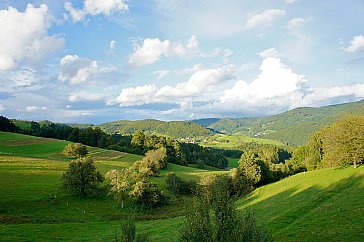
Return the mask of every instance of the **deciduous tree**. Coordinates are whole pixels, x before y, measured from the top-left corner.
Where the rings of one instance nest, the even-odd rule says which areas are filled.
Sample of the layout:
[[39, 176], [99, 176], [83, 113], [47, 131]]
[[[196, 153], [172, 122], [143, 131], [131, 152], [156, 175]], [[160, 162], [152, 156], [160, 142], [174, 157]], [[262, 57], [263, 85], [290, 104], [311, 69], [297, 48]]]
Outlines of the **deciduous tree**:
[[106, 173], [106, 179], [110, 180], [110, 184], [111, 188], [110, 191], [114, 196], [115, 199], [119, 202], [121, 202], [121, 207], [124, 208], [124, 201], [126, 194], [127, 196], [127, 191], [130, 187], [130, 180], [131, 172], [129, 169], [125, 168], [124, 169], [118, 170], [110, 170], [110, 171]]
[[63, 187], [72, 191], [75, 192], [82, 197], [95, 195], [98, 187], [98, 184], [102, 182], [103, 178], [101, 174], [97, 171], [92, 159], [88, 157], [88, 158], [79, 159], [70, 163], [67, 171], [63, 175]]
[[70, 158], [80, 158], [84, 157], [88, 154], [88, 150], [86, 146], [79, 143], [76, 143], [72, 144], [68, 144], [64, 149], [62, 152], [62, 154]]

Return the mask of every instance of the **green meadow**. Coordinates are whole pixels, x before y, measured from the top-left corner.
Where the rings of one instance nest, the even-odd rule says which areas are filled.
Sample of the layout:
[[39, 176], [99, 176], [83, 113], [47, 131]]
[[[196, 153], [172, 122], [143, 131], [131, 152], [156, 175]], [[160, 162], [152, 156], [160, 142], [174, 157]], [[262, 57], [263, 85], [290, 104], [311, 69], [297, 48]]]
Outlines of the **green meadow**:
[[201, 143], [201, 145], [209, 147], [222, 148], [236, 148], [245, 143], [249, 143], [253, 142], [259, 144], [266, 144], [279, 146], [283, 146], [285, 145], [281, 142], [276, 140], [260, 138], [255, 138], [242, 135], [238, 134], [228, 135], [221, 134], [217, 134], [208, 138]]
[[[61, 189], [61, 177], [70, 160], [59, 154], [68, 142], [0, 132], [0, 241], [113, 241], [120, 232], [120, 221], [124, 216], [133, 214], [137, 221], [137, 231], [148, 234], [153, 241], [178, 241], [179, 229], [183, 222], [183, 207], [189, 197], [175, 197], [166, 190], [165, 175], [171, 171], [186, 179], [197, 180], [206, 174], [227, 172], [214, 169], [198, 169], [194, 167], [186, 167], [170, 164], [153, 180], [169, 198], [169, 204], [158, 209], [150, 210], [141, 210], [131, 201], [127, 199], [125, 208], [121, 209], [111, 197], [107, 196], [106, 183], [103, 184], [103, 195], [95, 198], [79, 198]], [[276, 241], [364, 241], [364, 227], [362, 219], [364, 215], [364, 165], [356, 169], [352, 167], [320, 170], [298, 174], [274, 183], [259, 188], [247, 196], [236, 201], [240, 212], [250, 211], [255, 213], [258, 223], [265, 226]], [[89, 147], [91, 155], [95, 159], [97, 167], [104, 175], [108, 170], [128, 167], [142, 156], [135, 155]], [[229, 162], [232, 167], [237, 165], [238, 158]]]

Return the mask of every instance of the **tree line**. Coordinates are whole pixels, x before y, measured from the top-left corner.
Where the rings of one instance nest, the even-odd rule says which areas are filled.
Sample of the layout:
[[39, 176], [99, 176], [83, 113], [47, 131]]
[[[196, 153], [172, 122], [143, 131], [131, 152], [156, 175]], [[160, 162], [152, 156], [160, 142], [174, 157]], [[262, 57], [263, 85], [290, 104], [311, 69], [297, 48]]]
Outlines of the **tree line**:
[[216, 149], [203, 147], [197, 144], [187, 143], [183, 142], [167, 137], [147, 134], [140, 130], [136, 131], [133, 135], [107, 134], [98, 127], [92, 127], [82, 128], [74, 127], [64, 124], [53, 123], [48, 121], [37, 122], [31, 121], [28, 129], [22, 129], [14, 124], [13, 122], [5, 117], [0, 116], [0, 131], [13, 132], [36, 136], [70, 141], [96, 147], [135, 154], [144, 155], [147, 151], [157, 149], [164, 147], [167, 153], [167, 161], [173, 163], [186, 166], [193, 164], [207, 165], [223, 169], [227, 167], [228, 161], [222, 153], [222, 151]]

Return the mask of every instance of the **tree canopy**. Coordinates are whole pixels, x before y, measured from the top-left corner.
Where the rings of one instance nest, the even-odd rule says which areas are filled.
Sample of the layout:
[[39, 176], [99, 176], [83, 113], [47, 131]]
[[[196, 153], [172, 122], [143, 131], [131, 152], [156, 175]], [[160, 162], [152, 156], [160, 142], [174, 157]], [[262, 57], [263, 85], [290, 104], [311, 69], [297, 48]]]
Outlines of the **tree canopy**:
[[100, 172], [97, 171], [93, 161], [91, 158], [87, 157], [88, 158], [79, 159], [70, 163], [67, 171], [63, 175], [63, 188], [67, 189], [76, 193], [82, 197], [89, 196], [93, 196], [96, 194], [98, 186], [104, 179]]

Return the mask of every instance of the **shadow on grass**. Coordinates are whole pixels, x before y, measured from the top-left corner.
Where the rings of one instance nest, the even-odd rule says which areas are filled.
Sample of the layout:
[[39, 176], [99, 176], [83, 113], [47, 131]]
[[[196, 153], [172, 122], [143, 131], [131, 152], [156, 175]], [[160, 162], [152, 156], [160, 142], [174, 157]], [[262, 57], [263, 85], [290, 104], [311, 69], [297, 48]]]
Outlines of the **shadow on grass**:
[[328, 187], [313, 186], [303, 190], [296, 187], [289, 189], [284, 192], [278, 193], [258, 202], [253, 201], [262, 194], [258, 194], [253, 197], [249, 197], [238, 203], [239, 207], [244, 210], [246, 209], [256, 214], [257, 220], [269, 230], [276, 241], [364, 241], [364, 226], [363, 222], [364, 212], [364, 172], [362, 169], [352, 176], [341, 180]]

